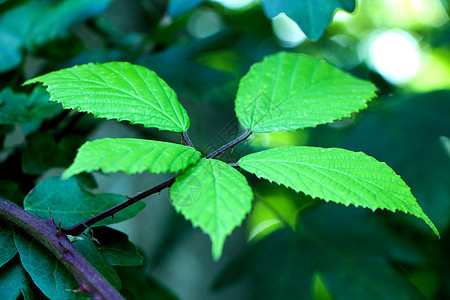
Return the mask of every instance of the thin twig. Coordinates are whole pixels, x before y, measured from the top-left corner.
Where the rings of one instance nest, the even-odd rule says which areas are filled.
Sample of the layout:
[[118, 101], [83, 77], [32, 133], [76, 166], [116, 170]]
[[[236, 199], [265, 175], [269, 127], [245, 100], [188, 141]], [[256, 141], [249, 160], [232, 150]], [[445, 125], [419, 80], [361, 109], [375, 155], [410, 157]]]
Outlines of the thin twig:
[[216, 157], [224, 152], [229, 149], [235, 146], [241, 142], [247, 139], [252, 133], [252, 131], [251, 130], [247, 130], [245, 133], [229, 143], [223, 146], [217, 150], [207, 156], [206, 159], [212, 159]]
[[[76, 236], [80, 235], [88, 228], [98, 222], [108, 217], [112, 216], [118, 212], [135, 203], [153, 194], [161, 191], [166, 188], [170, 187], [175, 181], [176, 175], [175, 176], [159, 185], [154, 187], [139, 194], [97, 215], [92, 217], [87, 220], [68, 228], [62, 228], [62, 232], [69, 235]], [[247, 130], [244, 134], [217, 150], [205, 158], [210, 159], [215, 158], [216, 156], [233, 147], [241, 142], [245, 140], [250, 136], [252, 132], [251, 130]], [[194, 147], [191, 142], [187, 134], [187, 132], [183, 132], [182, 135], [185, 142], [189, 147]], [[234, 168], [238, 167], [236, 162], [236, 166], [232, 165]]]
[[229, 167], [230, 166], [234, 168], [239, 168], [239, 163], [237, 162], [235, 163], [229, 163]]
[[175, 176], [170, 179], [129, 199], [95, 216], [94, 216], [87, 220], [68, 228], [62, 228], [62, 232], [69, 235], [76, 236], [81, 234], [88, 228], [94, 224], [108, 217], [112, 216], [116, 213], [137, 202], [151, 195], [159, 192], [166, 188], [171, 186], [175, 180]]
[[190, 139], [188, 135], [187, 131], [183, 131], [185, 132], [182, 132], [182, 136], [183, 140], [186, 144], [187, 145], [195, 149], [195, 148]]

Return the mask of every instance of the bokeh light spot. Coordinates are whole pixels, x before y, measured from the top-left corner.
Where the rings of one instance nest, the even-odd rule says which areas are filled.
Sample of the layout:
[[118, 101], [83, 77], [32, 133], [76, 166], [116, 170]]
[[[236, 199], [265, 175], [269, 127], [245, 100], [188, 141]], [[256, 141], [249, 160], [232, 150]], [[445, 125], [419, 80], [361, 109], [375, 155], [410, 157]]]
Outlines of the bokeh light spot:
[[362, 54], [370, 67], [377, 71], [387, 80], [394, 84], [401, 84], [406, 82], [413, 78], [418, 73], [421, 59], [417, 42], [414, 37], [407, 32], [395, 29], [387, 31], [377, 31], [371, 34], [363, 45]]

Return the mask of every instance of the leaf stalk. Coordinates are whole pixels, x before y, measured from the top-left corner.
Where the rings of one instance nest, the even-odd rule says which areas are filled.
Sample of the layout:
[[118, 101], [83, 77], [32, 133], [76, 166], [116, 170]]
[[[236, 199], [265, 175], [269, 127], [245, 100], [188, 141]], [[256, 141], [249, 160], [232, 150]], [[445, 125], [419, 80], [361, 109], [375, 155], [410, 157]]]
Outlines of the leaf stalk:
[[223, 146], [217, 150], [207, 156], [206, 159], [212, 159], [216, 157], [224, 152], [229, 149], [235, 146], [245, 140], [253, 133], [252, 130], [247, 130], [245, 133], [234, 140]]

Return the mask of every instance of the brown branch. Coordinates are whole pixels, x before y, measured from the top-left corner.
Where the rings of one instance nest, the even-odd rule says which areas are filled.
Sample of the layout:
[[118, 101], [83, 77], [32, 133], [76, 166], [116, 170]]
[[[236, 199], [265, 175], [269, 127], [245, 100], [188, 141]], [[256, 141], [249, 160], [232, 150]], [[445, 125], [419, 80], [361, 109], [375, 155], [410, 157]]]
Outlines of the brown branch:
[[235, 146], [248, 138], [252, 133], [252, 131], [251, 130], [247, 130], [246, 132], [234, 140], [227, 144], [223, 146], [217, 150], [210, 154], [205, 158], [210, 159], [212, 159], [216, 157], [224, 152], [229, 149]]
[[187, 145], [195, 149], [194, 145], [192, 143], [188, 135], [187, 131], [183, 132], [182, 131], [182, 136], [183, 140], [186, 144]]
[[95, 216], [94, 216], [87, 220], [68, 228], [62, 228], [62, 231], [66, 234], [77, 236], [81, 234], [88, 228], [94, 224], [108, 217], [112, 216], [116, 213], [137, 202], [151, 195], [159, 192], [166, 188], [171, 186], [175, 180], [175, 176], [170, 179], [162, 183], [131, 198]]
[[7, 220], [27, 233], [40, 242], [56, 256], [63, 263], [79, 282], [80, 286], [80, 291], [85, 291], [91, 293], [95, 299], [122, 300], [124, 299], [103, 277], [73, 246], [67, 237], [53, 221], [45, 221], [40, 219], [16, 205], [0, 197], [0, 218]]

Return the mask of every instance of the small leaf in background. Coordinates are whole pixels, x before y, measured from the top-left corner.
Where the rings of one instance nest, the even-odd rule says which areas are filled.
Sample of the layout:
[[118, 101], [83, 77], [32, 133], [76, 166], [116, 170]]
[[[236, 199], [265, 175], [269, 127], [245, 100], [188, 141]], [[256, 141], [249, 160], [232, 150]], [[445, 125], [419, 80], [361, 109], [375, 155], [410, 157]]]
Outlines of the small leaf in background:
[[7, 28], [0, 26], [0, 45], [2, 45], [2, 51], [0, 51], [0, 73], [8, 71], [14, 68], [19, 65], [22, 60], [22, 55], [21, 50], [22, 44], [22, 40]]
[[33, 295], [33, 284], [17, 257], [17, 262], [11, 263], [5, 266], [0, 269], [0, 299], [8, 300], [12, 300], [19, 299], [21, 294], [25, 300], [29, 300], [36, 299]]
[[353, 12], [356, 6], [355, 0], [264, 0], [262, 1], [264, 11], [268, 18], [275, 18], [279, 13], [284, 13], [298, 24], [307, 37], [312, 40], [317, 40], [321, 37], [331, 21], [333, 14], [339, 7], [349, 12]]
[[50, 251], [38, 242], [17, 230], [14, 231], [14, 240], [20, 256], [20, 260], [24, 268], [31, 277], [36, 286], [50, 299], [81, 299], [85, 297], [87, 293], [74, 293], [73, 291], [79, 288], [79, 284], [73, 276], [64, 265], [51, 254]]
[[148, 275], [143, 267], [118, 267], [117, 270], [123, 283], [123, 288], [121, 292], [123, 296], [127, 299], [134, 300], [151, 299], [160, 300], [176, 300], [180, 298], [175, 296], [171, 292], [159, 282], [155, 279]]
[[245, 170], [257, 176], [293, 189], [298, 192], [302, 192], [313, 197], [346, 205], [362, 206], [373, 210], [380, 209], [386, 209], [394, 212], [399, 210], [405, 213], [409, 213], [424, 220], [437, 235], [439, 235], [437, 228], [424, 213], [411, 193], [410, 189], [398, 175], [388, 166], [361, 152], [353, 152], [345, 149], [298, 146], [291, 146], [265, 150], [242, 157], [239, 161], [239, 166]]
[[68, 36], [70, 28], [74, 25], [80, 23], [101, 12], [107, 7], [111, 0], [98, 0], [94, 1], [88, 0], [68, 0], [55, 2], [50, 0], [42, 0], [40, 1], [30, 1], [3, 14], [0, 20], [0, 44], [5, 47], [5, 51], [0, 51], [0, 72], [8, 71], [18, 66], [22, 59], [22, 51], [25, 47], [28, 51], [32, 52], [34, 47], [51, 40]]
[[281, 52], [274, 55], [268, 56], [261, 62], [253, 65], [250, 70], [240, 81], [235, 103], [237, 118], [244, 127], [255, 132], [268, 132], [294, 130], [315, 126], [351, 116], [351, 114], [367, 108], [367, 104], [375, 95], [376, 87], [370, 82], [356, 78], [339, 70], [325, 61], [303, 55]]
[[74, 157], [76, 149], [85, 141], [84, 137], [73, 135], [68, 135], [60, 139], [59, 141], [55, 140], [54, 134], [47, 132], [36, 132], [27, 136], [28, 147], [24, 151], [22, 157], [22, 169], [25, 174], [41, 174], [52, 168], [59, 167], [67, 167], [72, 161]]
[[244, 176], [235, 169], [227, 164], [221, 161], [213, 159], [201, 159], [199, 163], [191, 167], [177, 176], [175, 182], [170, 189], [170, 198], [176, 210], [180, 213], [195, 226], [199, 226], [210, 237], [212, 244], [212, 254], [215, 260], [220, 258], [225, 240], [235, 227], [239, 226], [251, 209], [253, 193]]
[[112, 62], [102, 64], [92, 63], [52, 72], [27, 81], [24, 85], [40, 82], [47, 87], [51, 101], [62, 103], [64, 108], [69, 109], [77, 108], [82, 112], [93, 113], [97, 118], [116, 119], [120, 121], [129, 121], [133, 124], [142, 124], [146, 127], [152, 127], [164, 130], [179, 132], [187, 131], [190, 123], [187, 113], [178, 101], [177, 96], [173, 90], [159, 77], [154, 72], [143, 67], [125, 62]]
[[121, 232], [108, 227], [97, 227], [92, 229], [92, 235], [98, 242], [97, 247], [106, 260], [113, 266], [139, 266], [143, 264], [143, 256], [138, 251], [135, 245], [128, 240], [128, 236]]
[[37, 121], [52, 117], [61, 112], [61, 106], [54, 103], [50, 103], [48, 95], [45, 90], [39, 87], [35, 87], [30, 95], [22, 93], [15, 93], [9, 87], [0, 92], [0, 124], [20, 124], [33, 121]]
[[193, 9], [206, 0], [192, 0], [188, 1], [180, 0], [170, 0], [168, 6], [168, 12], [171, 17], [177, 17], [192, 9]]
[[114, 288], [119, 292], [121, 288], [121, 283], [120, 279], [118, 275], [114, 269], [103, 256], [99, 251], [94, 244], [94, 242], [87, 237], [82, 237], [82, 240], [74, 241], [73, 245], [81, 254]]
[[[75, 178], [71, 178], [65, 181], [62, 180], [58, 177], [51, 177], [40, 182], [26, 197], [24, 201], [24, 209], [42, 219], [46, 220], [50, 219], [49, 211], [51, 212], [56, 223], [60, 221], [62, 227], [68, 227], [80, 223], [93, 216], [121, 203], [127, 199], [125, 196], [114, 194], [100, 194], [96, 195], [80, 188]], [[146, 206], [142, 201], [136, 203], [108, 218], [94, 225], [98, 226], [122, 222], [135, 216]]]
[[0, 250], [1, 248], [0, 255], [0, 267], [1, 267], [8, 262], [14, 257], [17, 252], [17, 250], [14, 244], [14, 241], [12, 229], [10, 226], [3, 222], [0, 222]]
[[101, 169], [105, 173], [123, 171], [128, 174], [140, 173], [146, 171], [152, 173], [177, 172], [198, 161], [201, 154], [192, 147], [171, 143], [158, 141], [129, 138], [105, 138], [85, 143], [78, 151], [77, 155], [73, 164], [66, 170], [62, 176], [65, 179], [82, 172], [90, 172]]

